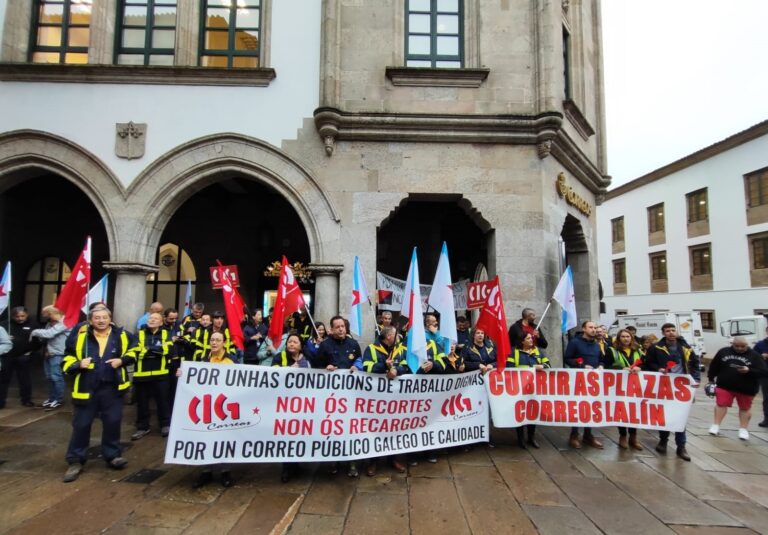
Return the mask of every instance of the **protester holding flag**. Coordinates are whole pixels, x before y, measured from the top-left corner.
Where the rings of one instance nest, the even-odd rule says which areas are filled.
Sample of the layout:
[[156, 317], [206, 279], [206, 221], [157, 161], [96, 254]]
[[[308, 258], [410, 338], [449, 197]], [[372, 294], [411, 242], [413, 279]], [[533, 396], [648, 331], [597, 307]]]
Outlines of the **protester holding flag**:
[[298, 311], [291, 315], [291, 330], [293, 330], [300, 336], [302, 343], [306, 343], [309, 340], [313, 333], [312, 324], [309, 319], [306, 308], [300, 308]]
[[[617, 332], [615, 346], [608, 346], [605, 358], [605, 368], [610, 369], [625, 370], [635, 373], [641, 369], [642, 363], [642, 353], [637, 343], [633, 334], [627, 329], [622, 329]], [[624, 449], [631, 448], [638, 451], [642, 451], [644, 449], [637, 439], [637, 428], [629, 428], [618, 426], [620, 438], [619, 439], [619, 448]]]
[[[405, 348], [397, 342], [397, 329], [391, 325], [383, 327], [379, 335], [377, 344], [370, 344], [365, 350], [363, 356], [363, 366], [365, 371], [369, 373], [384, 374], [391, 380], [398, 376], [398, 364], [402, 359]], [[379, 462], [383, 457], [374, 457], [368, 461], [366, 472], [367, 476], [372, 477], [376, 475]], [[398, 473], [403, 473], [408, 469], [400, 456], [394, 456], [392, 460], [392, 465]]]
[[510, 341], [511, 347], [518, 347], [525, 335], [529, 334], [533, 337], [534, 345], [539, 348], [544, 349], [548, 348], [548, 343], [539, 326], [535, 324], [536, 314], [534, 309], [525, 307], [522, 311], [522, 317], [510, 326], [508, 333]]
[[89, 235], [86, 241], [86, 244], [59, 295], [54, 305], [58, 309], [64, 314], [64, 323], [69, 327], [73, 327], [78, 323], [82, 307], [88, 305], [87, 300], [91, 277], [91, 239]]
[[40, 347], [40, 342], [29, 337], [35, 327], [29, 319], [26, 309], [21, 305], [10, 310], [11, 319], [9, 333], [12, 343], [12, 349], [0, 358], [3, 362], [0, 366], [0, 409], [5, 407], [8, 390], [14, 374], [18, 381], [21, 404], [26, 407], [35, 407], [32, 401], [31, 362], [31, 353]]
[[[595, 339], [597, 326], [594, 321], [588, 320], [582, 323], [582, 332], [575, 335], [568, 343], [564, 357], [565, 363], [569, 368], [586, 369], [602, 369], [604, 365], [602, 353]], [[593, 436], [591, 428], [585, 426], [583, 436], [583, 442], [595, 448], [602, 449], [604, 445]], [[583, 446], [579, 435], [580, 427], [573, 427], [569, 439], [569, 446], [575, 449], [579, 449]]]
[[[549, 359], [545, 356], [540, 348], [535, 345], [535, 340], [532, 333], [526, 332], [522, 340], [518, 341], [513, 352], [507, 360], [507, 365], [514, 368], [532, 368], [536, 370], [542, 370], [550, 368]], [[536, 449], [541, 448], [535, 437], [536, 425], [530, 424], [523, 427], [521, 426], [516, 428], [518, 446], [523, 449], [527, 449], [527, 444]], [[525, 430], [527, 429], [528, 438], [526, 444], [525, 437]]]
[[162, 328], [168, 331], [173, 345], [173, 351], [170, 353], [168, 365], [169, 369], [169, 408], [172, 414], [172, 412], [178, 380], [176, 373], [187, 354], [187, 345], [184, 338], [178, 311], [174, 308], [166, 308], [163, 313], [163, 323]]
[[451, 343], [449, 351], [444, 358], [444, 373], [453, 374], [466, 372], [466, 366], [456, 343]]
[[192, 305], [190, 313], [186, 315], [182, 318], [181, 325], [184, 335], [186, 336], [190, 335], [200, 326], [199, 323], [205, 308], [204, 303], [199, 302]]
[[50, 305], [43, 308], [42, 312], [43, 316], [48, 322], [45, 328], [32, 330], [31, 336], [40, 340], [46, 340], [46, 354], [44, 360], [44, 370], [45, 376], [49, 383], [49, 392], [47, 400], [40, 405], [48, 410], [54, 410], [62, 406], [64, 402], [64, 389], [65, 383], [61, 366], [66, 350], [66, 340], [70, 331], [63, 322], [63, 315], [55, 306]]
[[303, 346], [303, 352], [306, 358], [311, 362], [316, 359], [322, 342], [327, 338], [327, 330], [323, 322], [316, 322], [315, 327], [316, 331], [315, 336], [311, 337], [309, 341]]
[[121, 469], [127, 465], [127, 460], [121, 456], [120, 433], [123, 410], [122, 396], [130, 386], [126, 367], [136, 361], [131, 350], [135, 344], [132, 336], [125, 330], [112, 324], [110, 310], [104, 306], [96, 306], [89, 312], [89, 327], [78, 331], [74, 345], [68, 347], [62, 366], [64, 373], [74, 377], [72, 399], [74, 407], [73, 430], [66, 455], [69, 467], [64, 476], [64, 482], [72, 482], [78, 478], [86, 461], [92, 423], [97, 416], [101, 417], [103, 429], [101, 449], [102, 457], [110, 468]]

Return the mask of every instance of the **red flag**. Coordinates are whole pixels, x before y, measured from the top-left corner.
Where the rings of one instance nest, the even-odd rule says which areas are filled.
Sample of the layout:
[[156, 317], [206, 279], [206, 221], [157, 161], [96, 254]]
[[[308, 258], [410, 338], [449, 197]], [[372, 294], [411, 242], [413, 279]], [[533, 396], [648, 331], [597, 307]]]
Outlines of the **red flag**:
[[244, 303], [242, 298], [237, 289], [233, 284], [222, 264], [217, 259], [218, 267], [218, 277], [222, 285], [221, 287], [228, 327], [234, 344], [240, 350], [244, 350], [244, 336], [241, 324], [244, 314]]
[[273, 314], [270, 323], [268, 335], [272, 342], [274, 347], [278, 347], [281, 341], [284, 327], [285, 318], [302, 308], [306, 306], [301, 291], [285, 256], [282, 256], [282, 264]]
[[497, 367], [500, 371], [504, 369], [507, 357], [511, 354], [511, 349], [507, 331], [507, 324], [503, 301], [503, 296], [501, 290], [498, 276], [493, 280], [493, 285], [487, 299], [484, 304], [477, 322], [474, 328], [483, 330], [486, 336], [492, 340], [497, 346]]
[[86, 303], [86, 298], [90, 284], [91, 276], [91, 238], [88, 236], [85, 247], [74, 267], [65, 285], [62, 289], [55, 303], [55, 307], [61, 311], [64, 317], [63, 322], [69, 329], [78, 323], [80, 311]]

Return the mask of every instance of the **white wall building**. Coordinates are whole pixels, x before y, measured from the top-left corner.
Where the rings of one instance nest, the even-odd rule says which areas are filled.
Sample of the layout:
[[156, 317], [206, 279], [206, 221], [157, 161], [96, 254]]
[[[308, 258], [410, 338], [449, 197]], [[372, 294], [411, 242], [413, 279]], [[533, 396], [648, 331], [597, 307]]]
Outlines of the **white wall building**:
[[603, 320], [611, 323], [619, 313], [634, 314], [661, 311], [696, 310], [701, 311], [706, 347], [710, 355], [728, 342], [719, 334], [719, 323], [731, 317], [768, 312], [768, 120], [743, 131], [610, 191], [597, 211], [599, 276], [603, 284], [606, 309]]

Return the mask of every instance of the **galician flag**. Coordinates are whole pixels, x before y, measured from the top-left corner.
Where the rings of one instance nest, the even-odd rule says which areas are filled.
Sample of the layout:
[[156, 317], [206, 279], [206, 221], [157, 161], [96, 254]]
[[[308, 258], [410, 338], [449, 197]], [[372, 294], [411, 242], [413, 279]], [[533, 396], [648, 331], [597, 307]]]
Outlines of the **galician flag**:
[[9, 305], [10, 296], [11, 290], [11, 263], [12, 262], [8, 261], [5, 268], [2, 278], [0, 281], [0, 315]]
[[350, 332], [358, 336], [362, 336], [362, 304], [369, 301], [369, 297], [362, 270], [359, 259], [356, 255], [354, 258], [353, 271], [352, 292], [350, 304], [349, 323], [350, 321]]
[[568, 265], [558, 284], [552, 297], [560, 304], [562, 309], [561, 330], [564, 334], [568, 330], [577, 326], [577, 317], [575, 301], [574, 285], [571, 267]]
[[91, 238], [89, 235], [85, 246], [72, 271], [65, 285], [62, 289], [55, 303], [55, 307], [59, 309], [63, 315], [63, 323], [69, 328], [73, 327], [78, 321], [81, 309], [86, 301], [86, 295], [90, 286], [91, 272]]
[[188, 279], [187, 284], [185, 298], [183, 314], [182, 318], [191, 315], [192, 297], [192, 285], [191, 280]]
[[90, 304], [98, 302], [107, 303], [108, 285], [108, 274], [105, 274], [88, 292], [86, 300], [81, 310], [87, 315]]
[[414, 247], [405, 287], [401, 315], [408, 317], [407, 352], [407, 362], [412, 372], [416, 373], [421, 365], [427, 361], [427, 346], [424, 325], [416, 248]]
[[444, 348], [447, 355], [449, 351], [451, 341], [456, 342], [458, 339], [457, 334], [453, 294], [453, 290], [447, 246], [446, 242], [443, 242], [440, 256], [434, 280], [428, 299], [428, 304], [440, 314], [440, 333], [444, 338], [448, 347]]

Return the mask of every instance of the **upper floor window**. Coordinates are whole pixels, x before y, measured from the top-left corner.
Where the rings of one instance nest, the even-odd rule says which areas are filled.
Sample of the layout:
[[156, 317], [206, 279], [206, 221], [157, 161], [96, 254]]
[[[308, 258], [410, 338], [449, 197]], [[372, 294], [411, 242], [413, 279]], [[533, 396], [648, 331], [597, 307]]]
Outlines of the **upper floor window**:
[[619, 284], [626, 284], [626, 261], [623, 259], [613, 260], [613, 267], [614, 285]]
[[768, 235], [764, 234], [750, 236], [750, 240], [752, 248], [752, 269], [764, 269], [768, 268]]
[[768, 169], [764, 169], [745, 176], [745, 185], [747, 194], [748, 204], [749, 207], [755, 207], [768, 204]]
[[33, 63], [84, 64], [88, 63], [88, 49], [90, 37], [90, 30], [92, 6], [92, 0], [36, 0], [34, 4], [30, 49], [30, 58]]
[[690, 193], [689, 192], [686, 196], [688, 216], [688, 221], [689, 223], [706, 220], [708, 219], [708, 202], [707, 187]]
[[623, 216], [611, 220], [612, 236], [612, 243], [623, 242], [624, 240], [624, 218]]
[[202, 14], [200, 59], [199, 64], [205, 67], [259, 68], [261, 16], [261, 0], [204, 0]]
[[406, 0], [406, 67], [462, 68], [464, 62], [463, 53], [463, 0]]
[[177, 0], [125, 0], [121, 2], [118, 20], [118, 27], [116, 33], [116, 63], [120, 64], [141, 65], [173, 65], [176, 32], [177, 10]]
[[691, 254], [690, 258], [691, 264], [691, 275], [695, 276], [708, 275], [712, 275], [711, 262], [711, 249], [709, 244], [692, 247], [690, 248]]
[[651, 272], [651, 277], [652, 281], [667, 280], [666, 252], [660, 252], [658, 253], [650, 254]]
[[664, 204], [662, 203], [652, 206], [647, 209], [648, 213], [648, 227], [649, 233], [659, 232], [665, 230], [664, 219]]

